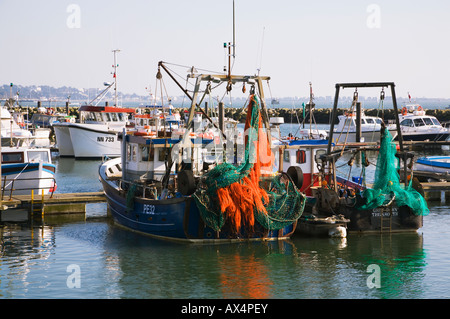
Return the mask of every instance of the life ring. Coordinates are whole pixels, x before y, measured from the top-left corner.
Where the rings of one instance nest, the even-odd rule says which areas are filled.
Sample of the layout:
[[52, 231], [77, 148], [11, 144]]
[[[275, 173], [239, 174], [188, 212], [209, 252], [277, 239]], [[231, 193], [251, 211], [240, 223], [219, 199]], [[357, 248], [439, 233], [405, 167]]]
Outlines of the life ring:
[[146, 131], [137, 131], [133, 134], [136, 136], [146, 136], [150, 135], [150, 133]]
[[402, 115], [407, 115], [407, 109], [408, 108], [404, 107], [402, 109]]
[[418, 111], [423, 111], [423, 110], [422, 106], [418, 106]]

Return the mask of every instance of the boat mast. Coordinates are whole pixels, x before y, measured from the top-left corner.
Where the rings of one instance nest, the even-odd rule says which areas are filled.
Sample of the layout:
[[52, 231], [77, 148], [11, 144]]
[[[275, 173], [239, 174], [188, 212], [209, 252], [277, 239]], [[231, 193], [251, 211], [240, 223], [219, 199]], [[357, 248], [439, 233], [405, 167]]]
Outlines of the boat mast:
[[113, 64], [114, 72], [114, 76], [113, 74], [114, 80], [114, 86], [115, 84], [114, 91], [114, 95], [115, 93], [114, 100], [114, 106], [117, 107], [118, 105], [117, 85], [117, 69], [118, 65], [116, 59], [116, 53], [120, 52], [120, 50], [118, 49], [116, 49], [112, 51], [114, 54], [114, 66]]

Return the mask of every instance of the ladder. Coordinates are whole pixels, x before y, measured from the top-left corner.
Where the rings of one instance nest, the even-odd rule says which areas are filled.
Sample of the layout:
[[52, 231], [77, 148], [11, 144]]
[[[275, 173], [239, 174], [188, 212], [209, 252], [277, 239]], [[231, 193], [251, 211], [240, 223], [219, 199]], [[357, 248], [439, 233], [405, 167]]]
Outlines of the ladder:
[[31, 218], [36, 217], [44, 218], [44, 192], [42, 189], [42, 195], [40, 200], [35, 198], [34, 194], [34, 190], [31, 190], [31, 199], [29, 209], [29, 214]]
[[[389, 206], [383, 206], [381, 210], [380, 211], [380, 233], [389, 232], [393, 231], [392, 230], [392, 205], [387, 205]], [[385, 216], [385, 213], [388, 213], [388, 216]]]

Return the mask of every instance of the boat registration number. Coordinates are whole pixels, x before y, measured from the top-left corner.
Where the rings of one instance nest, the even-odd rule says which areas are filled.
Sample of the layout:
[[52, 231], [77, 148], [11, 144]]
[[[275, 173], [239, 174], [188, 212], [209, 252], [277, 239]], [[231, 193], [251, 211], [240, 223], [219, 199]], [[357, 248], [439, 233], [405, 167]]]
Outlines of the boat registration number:
[[[380, 208], [375, 208], [372, 213], [372, 217], [381, 217], [382, 214], [383, 216], [384, 217], [388, 217], [390, 216], [390, 212], [382, 209]], [[393, 207], [392, 210], [392, 216], [398, 216], [398, 212], [397, 207]]]
[[153, 205], [148, 204], [144, 204], [143, 207], [143, 214], [148, 214], [150, 215], [155, 214], [155, 206]]
[[97, 137], [97, 142], [114, 142], [114, 137], [110, 137], [108, 136], [106, 137], [100, 136]]

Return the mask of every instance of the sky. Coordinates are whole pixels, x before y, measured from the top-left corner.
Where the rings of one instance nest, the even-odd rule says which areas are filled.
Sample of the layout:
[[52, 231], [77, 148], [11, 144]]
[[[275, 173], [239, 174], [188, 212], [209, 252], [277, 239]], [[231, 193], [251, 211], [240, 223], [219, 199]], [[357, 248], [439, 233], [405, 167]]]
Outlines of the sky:
[[[409, 91], [413, 97], [450, 98], [450, 42], [448, 38], [450, 31], [450, 0], [409, 1], [395, 0], [385, 1], [369, 0], [312, 1], [294, 0], [235, 0], [236, 53], [233, 66], [233, 74], [260, 74], [271, 76], [269, 95], [275, 97], [308, 96], [311, 81], [316, 96], [334, 96], [335, 83], [354, 82], [395, 82], [397, 97], [406, 97]], [[146, 88], [156, 89], [156, 76], [158, 60], [181, 65], [221, 72], [226, 61], [226, 53], [222, 44], [233, 40], [233, 0], [128, 0], [124, 1], [104, 0], [0, 0], [0, 28], [1, 32], [0, 51], [0, 84], [67, 86], [79, 88], [102, 87], [104, 81], [112, 81], [113, 49], [120, 49], [117, 58], [119, 91], [147, 95]], [[166, 79], [168, 94], [175, 96], [183, 93]], [[378, 96], [380, 92], [370, 91], [366, 95]], [[187, 67], [180, 74], [187, 74]], [[349, 90], [342, 94], [352, 95]]]

